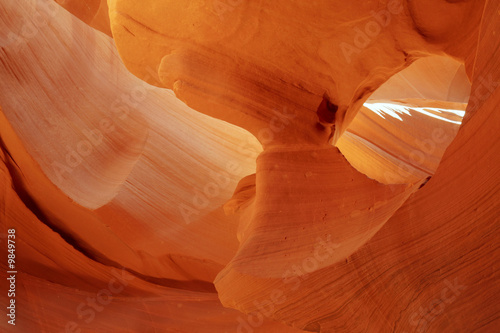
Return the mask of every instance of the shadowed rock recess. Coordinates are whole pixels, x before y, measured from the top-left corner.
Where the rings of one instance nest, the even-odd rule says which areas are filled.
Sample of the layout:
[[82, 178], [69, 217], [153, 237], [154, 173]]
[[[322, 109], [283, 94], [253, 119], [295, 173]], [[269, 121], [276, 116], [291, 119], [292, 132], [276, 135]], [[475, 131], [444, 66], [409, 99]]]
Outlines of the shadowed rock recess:
[[0, 5], [0, 182], [1, 304], [7, 315], [0, 322], [1, 332], [272, 332], [500, 332], [500, 156], [500, 2], [496, 0], [355, 0], [351, 1], [149, 0], [1, 0]]

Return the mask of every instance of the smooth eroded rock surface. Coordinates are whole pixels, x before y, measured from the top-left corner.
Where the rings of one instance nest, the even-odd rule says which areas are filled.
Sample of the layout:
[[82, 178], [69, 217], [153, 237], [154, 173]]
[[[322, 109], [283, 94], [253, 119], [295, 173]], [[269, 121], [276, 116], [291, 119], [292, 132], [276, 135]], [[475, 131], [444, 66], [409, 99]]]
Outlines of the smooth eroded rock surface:
[[[499, 115], [500, 95], [500, 4], [494, 0], [438, 1], [217, 1], [123, 0], [93, 1], [5, 0], [0, 5], [0, 239], [3, 256], [0, 267], [7, 273], [8, 230], [16, 229], [16, 308], [15, 327], [4, 317], [0, 323], [1, 332], [493, 332], [500, 330], [498, 229], [500, 221]], [[8, 280], [2, 279], [2, 305], [10, 301]]]

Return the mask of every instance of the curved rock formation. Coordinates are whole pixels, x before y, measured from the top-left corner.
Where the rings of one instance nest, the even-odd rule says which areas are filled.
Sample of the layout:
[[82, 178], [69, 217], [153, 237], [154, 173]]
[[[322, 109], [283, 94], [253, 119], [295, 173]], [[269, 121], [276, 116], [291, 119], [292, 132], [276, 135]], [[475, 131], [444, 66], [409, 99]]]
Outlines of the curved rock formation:
[[[500, 329], [498, 274], [499, 177], [498, 136], [500, 3], [489, 0], [447, 1], [315, 1], [311, 2], [195, 1], [146, 0], [140, 3], [126, 0], [86, 1], [8, 0], [0, 4], [0, 124], [2, 252], [14, 228], [16, 236], [16, 326], [4, 319], [0, 324], [5, 331], [132, 332], [493, 332]], [[4, 272], [13, 270], [4, 259], [1, 265]]]

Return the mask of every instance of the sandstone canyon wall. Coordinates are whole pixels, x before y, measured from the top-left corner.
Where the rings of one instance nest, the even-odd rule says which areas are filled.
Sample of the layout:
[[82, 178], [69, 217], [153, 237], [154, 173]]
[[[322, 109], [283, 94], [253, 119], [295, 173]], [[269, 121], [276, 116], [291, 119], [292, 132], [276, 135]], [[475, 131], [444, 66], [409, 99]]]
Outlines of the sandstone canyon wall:
[[437, 1], [260, 1], [84, 0], [1, 0], [0, 5], [0, 232], [2, 280], [0, 294], [6, 315], [0, 322], [1, 332], [500, 332], [499, 278], [500, 166], [500, 2], [491, 0]]

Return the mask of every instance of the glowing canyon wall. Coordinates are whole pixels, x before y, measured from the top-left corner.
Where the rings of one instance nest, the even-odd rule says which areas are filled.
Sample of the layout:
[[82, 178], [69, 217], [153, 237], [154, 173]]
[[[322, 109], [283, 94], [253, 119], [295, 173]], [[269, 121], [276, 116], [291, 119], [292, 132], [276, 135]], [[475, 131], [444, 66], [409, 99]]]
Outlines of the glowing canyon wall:
[[64, 0], [3, 0], [0, 4], [0, 205], [2, 268], [1, 298], [6, 314], [0, 323], [1, 332], [494, 332], [500, 330], [499, 312], [500, 134], [500, 2], [491, 0], [437, 1], [294, 1], [202, 0], [185, 2], [168, 0]]

